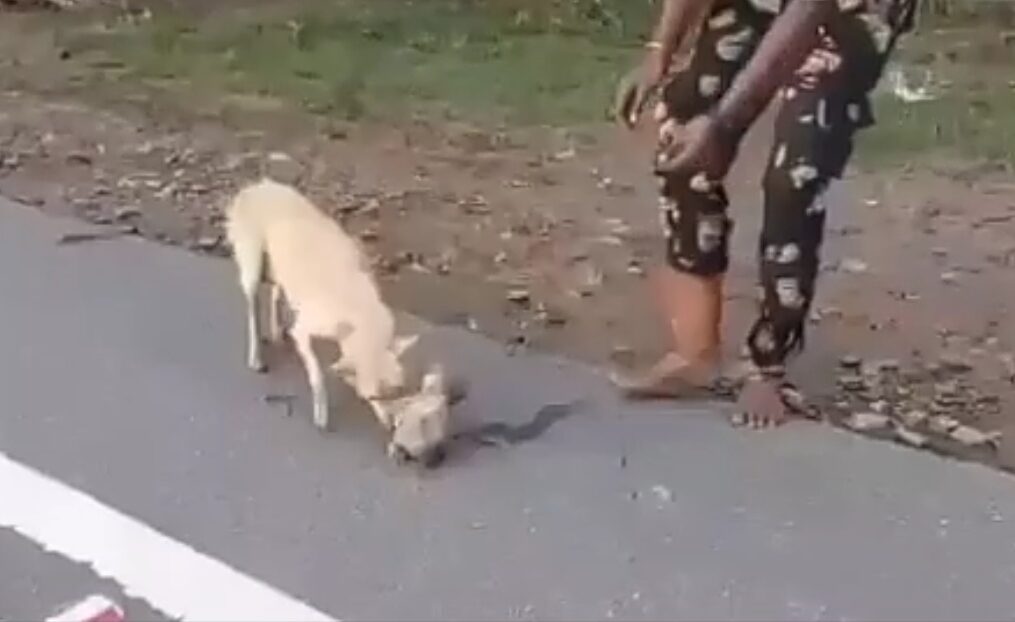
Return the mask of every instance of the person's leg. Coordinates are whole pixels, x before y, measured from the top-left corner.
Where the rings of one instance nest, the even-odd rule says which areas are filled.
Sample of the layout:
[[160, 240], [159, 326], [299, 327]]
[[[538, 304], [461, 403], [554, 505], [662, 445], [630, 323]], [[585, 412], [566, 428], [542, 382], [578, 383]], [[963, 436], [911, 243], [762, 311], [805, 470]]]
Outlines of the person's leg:
[[[666, 264], [652, 272], [650, 283], [671, 339], [671, 351], [647, 370], [617, 381], [630, 397], [679, 397], [711, 382], [719, 358], [723, 276], [728, 266], [727, 244], [732, 224], [726, 214], [728, 202], [721, 180], [708, 180], [703, 175], [677, 176], [662, 177], [660, 203], [662, 225], [666, 234]], [[719, 0], [704, 23], [689, 67], [675, 76], [665, 89], [662, 100], [660, 143], [680, 124], [708, 111], [720, 98], [749, 58], [768, 25], [769, 19], [740, 0]]]
[[856, 67], [846, 72], [843, 56], [833, 41], [827, 36], [798, 74], [794, 82], [783, 89], [775, 129], [775, 138], [764, 180], [764, 215], [758, 250], [760, 274], [759, 316], [750, 331], [747, 342], [756, 372], [742, 388], [737, 421], [755, 428], [782, 423], [788, 412], [782, 396], [786, 361], [790, 354], [803, 347], [807, 314], [814, 296], [826, 212], [821, 197], [831, 180], [840, 177], [851, 154], [854, 131], [869, 123], [865, 92], [853, 77], [860, 74]]

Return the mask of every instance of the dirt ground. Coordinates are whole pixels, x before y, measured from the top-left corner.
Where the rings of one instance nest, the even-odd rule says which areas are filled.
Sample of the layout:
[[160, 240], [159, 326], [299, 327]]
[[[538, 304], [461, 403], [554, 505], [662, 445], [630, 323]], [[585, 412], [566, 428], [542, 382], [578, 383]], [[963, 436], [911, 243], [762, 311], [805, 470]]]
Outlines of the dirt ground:
[[[0, 22], [0, 91], [0, 193], [50, 212], [73, 215], [114, 230], [225, 257], [220, 220], [225, 201], [238, 186], [266, 172], [299, 185], [357, 234], [373, 255], [386, 294], [394, 305], [436, 322], [461, 325], [501, 340], [508, 349], [531, 348], [559, 353], [603, 366], [647, 361], [660, 352], [664, 341], [648, 296], [644, 273], [658, 259], [661, 243], [653, 181], [648, 174], [649, 140], [614, 128], [487, 130], [462, 122], [417, 118], [391, 124], [327, 122], [295, 112], [269, 99], [235, 96], [231, 108], [183, 106], [164, 93], [123, 83], [97, 90], [80, 81], [81, 66], [39, 37], [19, 37], [21, 15], [5, 14]], [[830, 223], [818, 299], [811, 318], [807, 352], [794, 364], [794, 374], [826, 420], [882, 437], [1011, 469], [1015, 466], [1015, 420], [1011, 416], [1015, 362], [1015, 270], [1015, 179], [1005, 167], [952, 161], [914, 163], [877, 172], [851, 173], [829, 192]], [[742, 336], [753, 317], [754, 248], [760, 210], [759, 183], [767, 148], [767, 125], [762, 123], [745, 147], [729, 184], [737, 223], [728, 293], [728, 360], [740, 358]]]

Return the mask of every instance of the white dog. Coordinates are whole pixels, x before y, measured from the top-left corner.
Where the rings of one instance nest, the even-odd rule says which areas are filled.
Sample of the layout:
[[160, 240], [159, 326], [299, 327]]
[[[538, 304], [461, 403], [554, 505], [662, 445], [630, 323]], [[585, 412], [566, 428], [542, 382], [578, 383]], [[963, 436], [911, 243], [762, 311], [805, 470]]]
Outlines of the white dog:
[[320, 429], [328, 428], [329, 401], [322, 366], [312, 346], [314, 339], [328, 339], [339, 343], [342, 358], [332, 368], [349, 378], [358, 395], [369, 403], [382, 425], [393, 434], [388, 452], [397, 457], [410, 457], [428, 463], [438, 461], [443, 455], [441, 445], [448, 435], [448, 407], [442, 368], [435, 366], [423, 377], [419, 392], [406, 392], [406, 374], [400, 357], [417, 340], [417, 336], [396, 338], [393, 312], [382, 300], [367, 260], [358, 243], [333, 220], [292, 187], [266, 179], [242, 189], [228, 207], [226, 229], [247, 304], [248, 326], [248, 364], [253, 370], [264, 371], [258, 314], [258, 294], [261, 282], [269, 282], [270, 292], [268, 337], [276, 341], [282, 335], [278, 306], [283, 296], [294, 317], [289, 333], [306, 370], [313, 399], [313, 420]]

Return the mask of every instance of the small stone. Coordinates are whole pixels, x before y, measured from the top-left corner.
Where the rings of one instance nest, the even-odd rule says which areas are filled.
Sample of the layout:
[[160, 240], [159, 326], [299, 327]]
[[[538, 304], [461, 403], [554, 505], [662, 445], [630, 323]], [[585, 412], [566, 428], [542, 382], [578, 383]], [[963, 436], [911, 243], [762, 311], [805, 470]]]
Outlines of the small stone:
[[808, 409], [808, 405], [804, 394], [799, 390], [793, 387], [787, 386], [780, 389], [780, 395], [784, 403], [788, 408], [797, 413], [805, 413]]
[[959, 374], [967, 373], [972, 370], [972, 365], [966, 360], [956, 355], [944, 355], [939, 358], [939, 362], [943, 370], [950, 373]]
[[999, 396], [995, 394], [984, 394], [976, 397], [975, 402], [980, 405], [989, 406], [998, 405], [1001, 401]]
[[579, 282], [577, 290], [580, 296], [585, 297], [592, 296], [598, 288], [602, 286], [604, 278], [603, 273], [591, 264], [585, 263], [579, 278]]
[[929, 418], [928, 428], [935, 433], [943, 435], [947, 435], [960, 426], [960, 422], [952, 417], [945, 415], [937, 415]]
[[20, 154], [0, 154], [0, 169], [8, 169], [13, 170], [18, 168], [22, 165], [22, 160]]
[[1008, 352], [998, 354], [998, 360], [1003, 368], [1004, 379], [1015, 383], [1015, 354]]
[[858, 356], [847, 354], [842, 357], [839, 362], [842, 368], [847, 369], [856, 370], [860, 368], [862, 361]]
[[958, 384], [952, 381], [944, 382], [935, 383], [934, 388], [934, 392], [937, 397], [953, 398], [958, 397], [960, 393]]
[[358, 237], [361, 241], [368, 242], [376, 242], [380, 236], [379, 231], [373, 227], [369, 227], [359, 232]]
[[303, 172], [300, 163], [286, 153], [278, 152], [273, 152], [267, 155], [266, 175], [281, 183], [292, 184], [296, 184], [302, 176]]
[[953, 284], [957, 282], [958, 276], [956, 272], [952, 271], [947, 271], [940, 274], [940, 278], [943, 283], [948, 284]]
[[953, 409], [949, 406], [938, 401], [935, 401], [930, 404], [929, 409], [930, 413], [936, 416], [940, 416], [949, 415]]
[[838, 381], [839, 385], [845, 390], [853, 392], [863, 390], [866, 386], [865, 382], [862, 376], [855, 374], [848, 375], [839, 376]]
[[921, 448], [926, 446], [929, 441], [928, 437], [918, 432], [909, 429], [903, 426], [896, 426], [894, 430], [896, 438], [904, 443], [914, 447]]
[[659, 501], [669, 503], [673, 501], [673, 494], [671, 490], [665, 486], [661, 485], [656, 485], [652, 487], [652, 491], [655, 495]]
[[521, 288], [516, 288], [508, 291], [506, 297], [508, 301], [519, 304], [525, 304], [531, 300], [531, 296], [528, 290]]
[[194, 247], [199, 250], [206, 251], [210, 251], [216, 249], [221, 243], [221, 236], [215, 235], [201, 236], [195, 243]]
[[900, 418], [904, 425], [910, 428], [917, 427], [923, 424], [927, 419], [929, 415], [926, 411], [917, 409], [911, 409], [901, 414]]
[[476, 195], [467, 199], [460, 201], [459, 206], [465, 214], [476, 215], [488, 215], [492, 211], [486, 198], [480, 195]]
[[327, 125], [323, 130], [324, 135], [331, 140], [344, 140], [348, 138], [350, 133], [350, 127], [333, 122]]
[[896, 359], [883, 359], [874, 363], [875, 369], [880, 373], [889, 373], [898, 371], [900, 368], [900, 362]]
[[870, 407], [873, 412], [879, 414], [886, 414], [888, 411], [890, 406], [888, 402], [884, 400], [876, 400], [870, 404]]
[[853, 414], [844, 421], [846, 426], [853, 430], [862, 432], [878, 430], [886, 428], [890, 424], [890, 420], [887, 416], [871, 412], [858, 412]]
[[135, 206], [122, 206], [115, 209], [114, 216], [115, 220], [121, 221], [140, 216], [141, 214], [141, 210]]
[[974, 447], [982, 445], [989, 445], [996, 446], [1001, 439], [1001, 433], [996, 431], [994, 432], [984, 432], [968, 425], [959, 425], [949, 432], [948, 436], [968, 447]]
[[868, 270], [868, 264], [860, 259], [852, 258], [845, 258], [840, 262], [839, 266], [842, 271], [853, 274], [857, 274], [866, 273]]
[[607, 218], [603, 220], [604, 225], [613, 236], [623, 236], [628, 235], [631, 231], [631, 227], [621, 219], [617, 218]]
[[549, 157], [554, 161], [563, 161], [573, 159], [576, 155], [576, 150], [572, 147], [568, 147], [568, 148], [557, 152]]
[[68, 164], [72, 164], [88, 166], [92, 164], [93, 160], [88, 154], [81, 152], [72, 152], [66, 156], [66, 161]]

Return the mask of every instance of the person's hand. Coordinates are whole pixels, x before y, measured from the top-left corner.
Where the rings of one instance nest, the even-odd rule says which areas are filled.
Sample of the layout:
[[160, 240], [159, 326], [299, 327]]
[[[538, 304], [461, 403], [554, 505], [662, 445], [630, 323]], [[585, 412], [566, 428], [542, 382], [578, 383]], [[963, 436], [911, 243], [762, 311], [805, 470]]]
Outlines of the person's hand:
[[657, 157], [656, 172], [662, 174], [684, 174], [689, 175], [704, 172], [708, 180], [721, 180], [729, 170], [735, 158], [741, 137], [739, 133], [726, 129], [713, 115], [703, 115], [694, 118], [682, 126], [674, 122], [666, 125], [661, 129], [661, 147]]
[[637, 123], [649, 99], [660, 86], [665, 76], [665, 68], [659, 57], [658, 50], [652, 50], [640, 66], [631, 71], [623, 78], [618, 86], [615, 98], [614, 113], [618, 121], [629, 129], [633, 128]]

